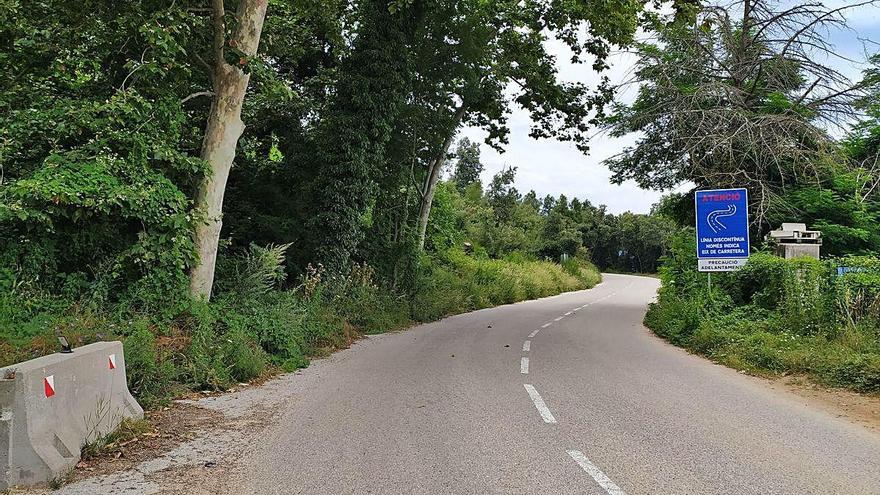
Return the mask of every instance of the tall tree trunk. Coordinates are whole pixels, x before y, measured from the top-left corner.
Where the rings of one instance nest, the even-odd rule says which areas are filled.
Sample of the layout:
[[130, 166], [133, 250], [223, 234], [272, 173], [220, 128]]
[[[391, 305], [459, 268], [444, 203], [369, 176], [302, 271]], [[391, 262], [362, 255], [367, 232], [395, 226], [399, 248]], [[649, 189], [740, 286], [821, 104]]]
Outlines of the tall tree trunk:
[[256, 54], [266, 13], [268, 0], [240, 0], [237, 12], [237, 29], [227, 45], [236, 52], [237, 65], [228, 64], [225, 59], [227, 42], [223, 0], [213, 0], [214, 38], [213, 50], [214, 54], [212, 81], [214, 93], [200, 156], [209, 163], [210, 173], [203, 178], [197, 191], [195, 207], [204, 215], [203, 221], [196, 227], [195, 240], [199, 258], [190, 275], [190, 293], [194, 296], [209, 299], [212, 290], [219, 238], [222, 227], [222, 206], [227, 180], [234, 160], [238, 140], [244, 129], [241, 114], [243, 102], [249, 81], [249, 74], [243, 70], [249, 59]]
[[451, 129], [444, 142], [439, 153], [432, 161], [425, 179], [420, 206], [418, 221], [418, 248], [420, 252], [424, 249], [426, 238], [426, 232], [435, 191], [446, 156], [454, 138], [459, 125], [463, 118], [466, 111], [466, 105], [463, 103], [456, 111], [451, 124]]

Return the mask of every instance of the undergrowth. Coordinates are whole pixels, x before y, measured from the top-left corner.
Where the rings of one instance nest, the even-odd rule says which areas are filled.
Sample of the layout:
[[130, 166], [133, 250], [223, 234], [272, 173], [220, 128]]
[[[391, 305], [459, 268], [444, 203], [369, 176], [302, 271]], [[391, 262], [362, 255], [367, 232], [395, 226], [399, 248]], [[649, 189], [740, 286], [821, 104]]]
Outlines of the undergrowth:
[[123, 418], [119, 425], [111, 432], [86, 443], [81, 449], [81, 459], [86, 460], [93, 459], [111, 451], [119, 446], [136, 439], [142, 435], [151, 432], [152, 428], [147, 420], [141, 419]]
[[742, 270], [726, 274], [713, 274], [711, 290], [706, 275], [697, 272], [692, 236], [686, 233], [675, 240], [661, 270], [662, 285], [657, 303], [651, 305], [645, 319], [646, 326], [671, 342], [707, 356], [720, 363], [757, 374], [802, 374], [821, 384], [870, 393], [880, 392], [880, 262], [875, 258], [855, 257], [822, 261], [807, 258], [787, 260], [765, 253], [754, 254]]
[[100, 340], [121, 339], [124, 344], [129, 389], [146, 409], [163, 405], [172, 397], [187, 390], [221, 390], [280, 371], [290, 371], [307, 366], [310, 358], [323, 356], [350, 343], [360, 335], [385, 332], [463, 312], [591, 287], [601, 280], [596, 268], [582, 260], [571, 260], [562, 265], [546, 261], [489, 259], [455, 250], [421, 260], [415, 291], [401, 295], [377, 284], [370, 266], [356, 264], [343, 276], [328, 277], [321, 266], [311, 267], [297, 281], [287, 281], [283, 269], [285, 246], [251, 247], [247, 252], [224, 259], [218, 267], [217, 291], [210, 303], [171, 294], [164, 300], [154, 293], [136, 302], [123, 302], [111, 307], [49, 297], [23, 286], [0, 297], [0, 367], [57, 351], [57, 333], [64, 334], [77, 346]]

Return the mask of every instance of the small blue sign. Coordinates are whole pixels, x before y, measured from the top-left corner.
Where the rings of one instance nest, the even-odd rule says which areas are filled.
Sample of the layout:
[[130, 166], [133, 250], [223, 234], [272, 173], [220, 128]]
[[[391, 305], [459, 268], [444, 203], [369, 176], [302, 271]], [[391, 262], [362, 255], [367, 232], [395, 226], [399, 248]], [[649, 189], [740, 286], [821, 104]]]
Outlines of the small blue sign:
[[697, 254], [700, 271], [732, 271], [744, 265], [749, 255], [750, 248], [748, 214], [748, 198], [746, 189], [698, 190], [695, 195], [696, 213]]
[[843, 276], [849, 273], [858, 273], [868, 271], [863, 267], [857, 267], [837, 266], [837, 276]]

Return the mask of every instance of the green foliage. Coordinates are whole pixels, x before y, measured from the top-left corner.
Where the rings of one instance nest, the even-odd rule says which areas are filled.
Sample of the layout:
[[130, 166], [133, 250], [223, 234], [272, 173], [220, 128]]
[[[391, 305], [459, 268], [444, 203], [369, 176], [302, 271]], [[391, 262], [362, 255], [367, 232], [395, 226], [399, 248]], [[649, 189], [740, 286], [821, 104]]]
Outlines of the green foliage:
[[251, 244], [247, 250], [222, 259], [221, 264], [217, 269], [217, 275], [216, 290], [221, 293], [232, 293], [241, 298], [250, 298], [260, 296], [280, 287], [287, 277], [284, 264], [285, 260], [285, 254], [290, 244], [262, 247]]
[[[810, 6], [812, 22], [799, 15], [808, 6], [803, 3], [791, 8], [766, 0], [728, 4], [691, 2], [694, 9], [684, 9], [672, 24], [654, 23], [659, 40], [640, 44], [635, 78], [640, 82], [639, 94], [631, 104], [618, 105], [605, 122], [613, 135], [638, 134], [637, 143], [606, 161], [617, 183], [633, 179], [644, 188], [670, 189], [687, 182], [701, 189], [744, 187], [750, 189], [751, 231], [756, 241], [783, 222], [802, 222], [823, 233], [825, 255], [874, 254], [880, 250], [877, 193], [877, 114], [878, 76], [876, 55], [861, 84], [853, 84], [837, 65], [821, 61], [823, 53], [833, 57], [833, 46], [814, 42], [825, 39], [829, 30], [845, 28], [845, 22], [828, 22], [842, 12], [818, 3]], [[692, 194], [663, 204], [665, 211], [683, 225], [693, 225]], [[842, 145], [828, 133], [831, 126], [845, 126], [862, 117]], [[825, 94], [814, 91], [824, 86]]]
[[[706, 275], [696, 272], [692, 232], [679, 235], [673, 242], [661, 272], [663, 282], [658, 302], [651, 305], [645, 319], [645, 324], [669, 341], [706, 355], [724, 364], [758, 373], [803, 373], [824, 384], [849, 388], [863, 392], [877, 392], [880, 386], [877, 364], [880, 359], [880, 334], [877, 330], [880, 318], [880, 262], [876, 258], [856, 257], [823, 261], [806, 258], [787, 260], [765, 253], [754, 253], [744, 268], [736, 272], [713, 274], [711, 292], [708, 288]], [[847, 267], [849, 271], [839, 276], [837, 267]]]
[[[6, 364], [56, 351], [55, 331], [66, 334], [77, 346], [100, 339], [124, 338], [130, 388], [147, 408], [164, 403], [181, 388], [221, 390], [275, 371], [305, 367], [311, 358], [348, 345], [358, 334], [383, 332], [454, 313], [590, 287], [600, 279], [589, 258], [608, 269], [650, 271], [666, 248], [668, 223], [654, 215], [610, 215], [586, 201], [551, 198], [542, 204], [533, 191], [522, 196], [514, 186], [515, 168], [505, 169], [483, 190], [478, 146], [459, 142], [454, 180], [439, 184], [430, 218], [426, 256], [416, 248], [415, 222], [427, 162], [448, 160], [440, 146], [464, 124], [488, 131], [488, 145], [506, 145], [509, 109], [515, 104], [530, 113], [533, 136], [571, 141], [585, 151], [589, 128], [612, 95], [606, 80], [594, 88], [561, 79], [547, 43], [553, 39], [572, 49], [572, 61], [603, 71], [612, 46], [630, 43], [646, 2], [410, 2], [318, 0], [272, 0], [258, 55], [247, 63], [251, 78], [242, 116], [247, 130], [240, 140], [226, 193], [214, 295], [210, 303], [191, 299], [186, 290], [188, 270], [197, 262], [192, 233], [202, 213], [193, 209], [195, 187], [209, 170], [199, 158], [213, 81], [204, 59], [211, 63], [212, 26], [210, 11], [185, 2], [96, 0], [87, 6], [61, 0], [24, 3], [0, 0], [0, 61], [0, 266], [0, 363]], [[852, 301], [853, 315], [874, 311]]]
[[773, 206], [768, 213], [768, 220], [771, 225], [797, 220], [806, 224], [812, 229], [821, 231], [823, 240], [822, 253], [827, 256], [838, 256], [876, 253], [880, 252], [880, 229], [878, 219], [880, 204], [870, 192], [875, 180], [868, 171], [863, 169], [849, 170], [841, 166], [830, 164], [823, 169], [820, 182], [807, 183], [790, 189]]
[[514, 185], [516, 168], [506, 168], [494, 176], [484, 194], [475, 182], [463, 192], [451, 181], [438, 184], [428, 228], [427, 245], [430, 251], [439, 253], [467, 242], [486, 252], [491, 258], [503, 258], [512, 253], [519, 253], [531, 259], [559, 260], [566, 256], [578, 255], [593, 262], [603, 269], [627, 272], [655, 272], [659, 264], [659, 259], [666, 251], [670, 236], [678, 229], [674, 221], [661, 214], [640, 215], [627, 212], [620, 215], [608, 214], [603, 206], [596, 207], [586, 200], [546, 197], [542, 205], [533, 190], [522, 196]]
[[169, 396], [171, 384], [175, 372], [173, 364], [156, 345], [156, 337], [144, 321], [135, 322], [135, 328], [124, 342], [126, 369], [129, 389], [144, 407], [148, 408], [161, 403]]
[[382, 290], [374, 279], [374, 270], [366, 264], [354, 264], [346, 275], [335, 280], [322, 291], [321, 296], [336, 308], [339, 314], [347, 321], [365, 333], [380, 333], [401, 328], [410, 323], [409, 312], [404, 298], [394, 295], [386, 290]]
[[458, 143], [455, 155], [456, 158], [454, 171], [452, 179], [458, 189], [463, 192], [469, 186], [480, 182], [480, 176], [484, 167], [480, 160], [480, 153], [479, 144], [471, 142], [468, 138], [462, 138]]
[[349, 262], [349, 257], [363, 238], [367, 218], [377, 193], [374, 180], [377, 175], [376, 169], [384, 158], [384, 149], [392, 136], [393, 122], [401, 111], [412, 77], [409, 66], [415, 28], [422, 13], [409, 4], [405, 8], [389, 9], [385, 0], [368, 0], [359, 4], [360, 21], [351, 54], [343, 60], [339, 69], [342, 76], [336, 82], [334, 98], [318, 135], [320, 173], [317, 178], [317, 187], [322, 192], [309, 219], [314, 236], [314, 250], [318, 259], [334, 271], [342, 270]]
[[[15, 273], [18, 280], [38, 281], [42, 289], [58, 292], [65, 287], [76, 295], [90, 293], [100, 304], [105, 298], [116, 302], [144, 288], [178, 298], [186, 282], [185, 269], [194, 262], [190, 202], [185, 192], [194, 177], [205, 171], [202, 162], [183, 149], [195, 141], [178, 93], [187, 70], [181, 60], [186, 50], [179, 41], [189, 39], [200, 23], [187, 21], [185, 9], [137, 2], [121, 13], [112, 2], [99, 1], [84, 10], [68, 2], [49, 0], [18, 10], [15, 22], [3, 26], [0, 60], [8, 70], [0, 83], [0, 140], [3, 144], [0, 154], [0, 238], [1, 266]], [[72, 276], [80, 281], [75, 289], [68, 283]]]
[[430, 321], [452, 314], [530, 299], [554, 295], [562, 292], [593, 287], [601, 280], [597, 269], [588, 263], [572, 260], [570, 265], [566, 268], [554, 263], [543, 261], [522, 261], [496, 260], [470, 256], [458, 250], [450, 250], [440, 258], [425, 258], [419, 288], [411, 305], [414, 319], [421, 321]]

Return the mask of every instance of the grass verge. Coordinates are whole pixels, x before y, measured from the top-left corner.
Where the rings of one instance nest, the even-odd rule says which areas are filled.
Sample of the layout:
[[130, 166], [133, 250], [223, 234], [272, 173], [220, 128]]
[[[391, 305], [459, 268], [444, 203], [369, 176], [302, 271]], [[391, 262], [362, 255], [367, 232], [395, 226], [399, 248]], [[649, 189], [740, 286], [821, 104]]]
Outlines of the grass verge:
[[[662, 338], [722, 364], [758, 375], [802, 374], [818, 384], [874, 394], [880, 393], [880, 261], [873, 258], [853, 258], [823, 261], [812, 259], [785, 260], [766, 253], [756, 253], [741, 271], [713, 275], [712, 286], [708, 286], [706, 275], [697, 272], [691, 242], [680, 239], [666, 258], [661, 273], [662, 285], [657, 302], [650, 306], [644, 323]], [[837, 271], [839, 266], [848, 266], [850, 270]]]
[[[284, 290], [262, 284], [277, 272], [277, 263], [253, 270], [236, 270], [237, 278], [218, 282], [223, 289], [210, 303], [188, 299], [150, 307], [105, 310], [81, 304], [61, 305], [60, 301], [34, 296], [18, 308], [0, 303], [0, 367], [56, 351], [55, 333], [63, 333], [77, 346], [98, 340], [121, 339], [124, 343], [129, 388], [145, 409], [166, 405], [169, 399], [192, 390], [224, 390], [242, 382], [256, 381], [280, 371], [291, 371], [308, 365], [310, 358], [324, 356], [336, 349], [344, 348], [361, 335], [385, 332], [463, 312], [592, 287], [600, 281], [598, 270], [587, 262], [572, 260], [563, 265], [544, 261], [483, 259], [454, 250], [434, 259], [424, 259], [414, 291], [407, 295], [395, 294], [376, 285], [371, 267], [356, 264], [346, 276], [328, 280], [319, 269], [310, 270], [296, 288]], [[87, 446], [84, 455], [121, 440], [106, 437]], [[261, 266], [252, 256], [246, 260], [250, 265]]]

